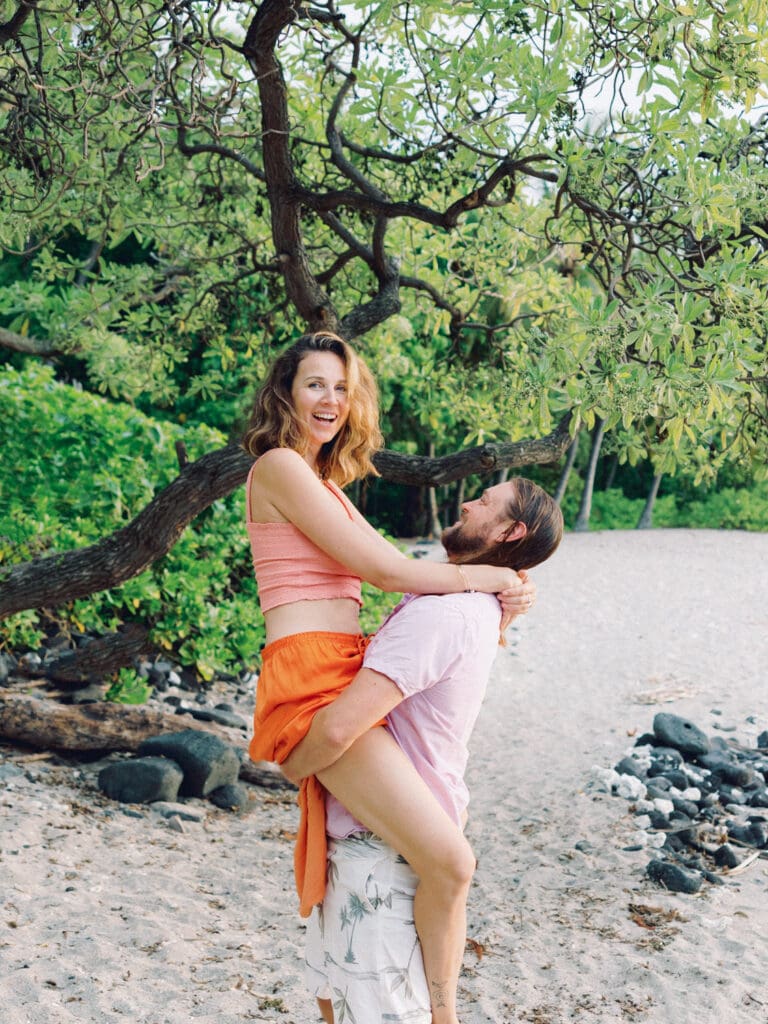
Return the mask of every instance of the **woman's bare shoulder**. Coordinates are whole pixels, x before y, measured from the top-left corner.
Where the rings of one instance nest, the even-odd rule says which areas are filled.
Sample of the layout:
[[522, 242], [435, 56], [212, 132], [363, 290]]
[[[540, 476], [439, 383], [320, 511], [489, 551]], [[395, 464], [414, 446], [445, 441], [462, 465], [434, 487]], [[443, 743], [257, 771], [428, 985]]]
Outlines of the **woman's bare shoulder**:
[[271, 449], [261, 455], [255, 463], [253, 469], [253, 476], [262, 478], [277, 472], [283, 473], [287, 471], [300, 472], [307, 471], [311, 472], [302, 456], [293, 449], [285, 447]]
[[289, 448], [274, 448], [261, 455], [254, 465], [250, 478], [249, 496], [251, 517], [253, 522], [292, 522], [296, 502], [305, 502], [307, 494], [312, 492], [312, 487], [319, 487], [319, 482], [310, 468], [299, 453]]

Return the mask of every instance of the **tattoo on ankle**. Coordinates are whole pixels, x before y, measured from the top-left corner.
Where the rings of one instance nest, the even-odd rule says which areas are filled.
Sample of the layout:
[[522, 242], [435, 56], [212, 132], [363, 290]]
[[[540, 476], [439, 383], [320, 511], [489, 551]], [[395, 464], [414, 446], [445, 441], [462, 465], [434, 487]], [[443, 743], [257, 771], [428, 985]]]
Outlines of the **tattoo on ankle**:
[[445, 981], [431, 981], [432, 993], [432, 997], [433, 1005], [437, 1008], [441, 1008], [447, 1006], [447, 987], [448, 983]]

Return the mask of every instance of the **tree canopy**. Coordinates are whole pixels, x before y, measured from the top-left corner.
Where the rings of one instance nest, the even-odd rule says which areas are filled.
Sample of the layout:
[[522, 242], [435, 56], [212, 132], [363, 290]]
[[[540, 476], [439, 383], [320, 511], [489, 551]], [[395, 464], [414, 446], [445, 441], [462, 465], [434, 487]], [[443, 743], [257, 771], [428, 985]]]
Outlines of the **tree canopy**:
[[[334, 329], [356, 342], [380, 379], [392, 451], [379, 460], [386, 477], [431, 483], [491, 467], [557, 459], [579, 426], [603, 422], [621, 459], [652, 459], [656, 473], [692, 465], [701, 479], [712, 477], [727, 460], [766, 461], [766, 244], [768, 240], [768, 116], [765, 112], [768, 5], [764, 0], [683, 3], [521, 2], [197, 2], [29, 1], [0, 3], [0, 345], [8, 352], [52, 361], [63, 375], [127, 401], [202, 419], [215, 405], [234, 421], [276, 347], [304, 327]], [[171, 540], [202, 504], [243, 480], [248, 460], [225, 448], [183, 471], [167, 536]], [[44, 565], [13, 568], [3, 587], [10, 608], [39, 598]], [[104, 579], [77, 567], [85, 591]], [[456, 451], [477, 445], [474, 459]]]

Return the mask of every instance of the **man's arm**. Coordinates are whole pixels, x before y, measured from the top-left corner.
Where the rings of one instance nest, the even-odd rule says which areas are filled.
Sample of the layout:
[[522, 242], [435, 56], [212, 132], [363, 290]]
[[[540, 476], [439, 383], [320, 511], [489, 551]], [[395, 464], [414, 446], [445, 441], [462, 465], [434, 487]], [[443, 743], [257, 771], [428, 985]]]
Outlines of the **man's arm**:
[[337, 761], [359, 736], [374, 726], [404, 699], [401, 691], [386, 675], [363, 667], [353, 681], [333, 702], [318, 711], [306, 736], [280, 766], [284, 775], [296, 784], [306, 776], [313, 775]]

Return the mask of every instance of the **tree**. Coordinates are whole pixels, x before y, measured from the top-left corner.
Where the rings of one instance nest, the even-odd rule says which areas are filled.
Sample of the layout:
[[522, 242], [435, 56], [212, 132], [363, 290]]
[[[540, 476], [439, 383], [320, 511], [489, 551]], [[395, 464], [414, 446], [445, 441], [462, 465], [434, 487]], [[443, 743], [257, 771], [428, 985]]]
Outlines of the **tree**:
[[603, 418], [598, 418], [593, 432], [590, 453], [585, 475], [585, 480], [577, 518], [574, 529], [578, 531], [585, 531], [589, 529], [589, 525], [596, 472], [601, 448], [605, 434], [605, 424]]
[[661, 473], [655, 474], [651, 483], [645, 504], [637, 524], [638, 530], [652, 527], [653, 511], [662, 477]]
[[568, 484], [571, 473], [578, 453], [579, 431], [577, 430], [567, 450], [566, 459], [561, 472], [555, 492], [553, 496], [555, 500], [558, 504], [562, 504]]
[[[207, 2], [24, 2], [4, 5], [0, 73], [3, 213], [0, 240], [15, 277], [2, 296], [0, 346], [80, 367], [94, 385], [134, 401], [145, 390], [159, 403], [214, 393], [236, 366], [238, 384], [255, 379], [269, 354], [252, 325], [238, 320], [244, 305], [258, 311], [257, 327], [281, 340], [300, 326], [338, 330], [358, 343], [376, 366], [386, 394], [428, 379], [429, 392], [414, 396], [434, 422], [435, 459], [409, 451], [384, 453], [378, 463], [386, 477], [435, 484], [474, 471], [559, 458], [582, 421], [589, 430], [599, 418], [631, 454], [634, 422], [658, 423], [657, 471], [670, 473], [683, 461], [711, 476], [729, 458], [755, 459], [766, 447], [766, 121], [748, 114], [765, 79], [766, 0], [672, 6], [592, 3], [556, 6], [497, 3], [299, 3], [283, 0], [238, 5]], [[176, 484], [182, 515], [160, 494], [137, 527], [136, 548], [152, 558], [161, 552], [141, 523], [172, 539], [201, 504], [245, 477], [243, 457], [226, 448], [183, 470]], [[49, 566], [17, 566], [3, 581], [3, 609], [56, 600], [67, 586]], [[81, 588], [103, 585], [96, 562], [108, 547], [113, 583], [128, 564], [119, 538], [66, 559]], [[586, 117], [591, 95], [608, 96], [600, 119]], [[192, 351], [203, 354], [191, 381], [182, 373]], [[476, 459], [450, 448], [476, 442]], [[137, 251], [131, 262], [116, 258], [125, 245]]]

